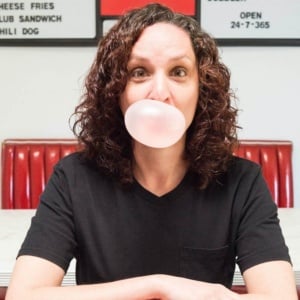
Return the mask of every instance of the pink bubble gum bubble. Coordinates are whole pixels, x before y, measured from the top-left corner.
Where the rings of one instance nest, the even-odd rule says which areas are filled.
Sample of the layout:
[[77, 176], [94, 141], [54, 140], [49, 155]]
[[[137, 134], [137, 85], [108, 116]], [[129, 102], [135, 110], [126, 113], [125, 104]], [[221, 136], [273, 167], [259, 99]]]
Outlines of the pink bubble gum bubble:
[[184, 116], [180, 110], [173, 106], [160, 101], [145, 99], [136, 102], [129, 106], [125, 114], [125, 125], [129, 133], [134, 139], [147, 146], [155, 148], [166, 148], [176, 143], [182, 136], [185, 130], [185, 120]]

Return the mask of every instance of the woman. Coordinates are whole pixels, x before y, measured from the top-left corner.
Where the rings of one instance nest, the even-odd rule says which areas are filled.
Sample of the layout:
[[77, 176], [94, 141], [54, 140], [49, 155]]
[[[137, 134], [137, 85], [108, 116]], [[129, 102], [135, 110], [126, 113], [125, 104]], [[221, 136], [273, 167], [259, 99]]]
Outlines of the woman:
[[[229, 88], [229, 72], [219, 59], [216, 46], [211, 38], [201, 31], [195, 20], [172, 12], [164, 6], [153, 4], [127, 13], [100, 42], [96, 58], [86, 79], [86, 92], [81, 103], [76, 109], [74, 131], [84, 149], [79, 153], [73, 154], [59, 162], [41, 198], [41, 202], [19, 254], [7, 296], [7, 300], [22, 299], [124, 299], [185, 299], [297, 299], [293, 274], [287, 249], [277, 220], [277, 209], [264, 182], [259, 166], [251, 162], [233, 157], [232, 152], [236, 142], [236, 110], [231, 105], [231, 94]], [[143, 99], [148, 99], [177, 108], [184, 116], [184, 132], [176, 142], [164, 147], [149, 146], [130, 136], [125, 126], [124, 117], [130, 107]], [[248, 295], [238, 295], [230, 290], [236, 261], [238, 263], [248, 290]], [[64, 275], [73, 256], [77, 259], [76, 277], [78, 285], [73, 287], [60, 287]]]

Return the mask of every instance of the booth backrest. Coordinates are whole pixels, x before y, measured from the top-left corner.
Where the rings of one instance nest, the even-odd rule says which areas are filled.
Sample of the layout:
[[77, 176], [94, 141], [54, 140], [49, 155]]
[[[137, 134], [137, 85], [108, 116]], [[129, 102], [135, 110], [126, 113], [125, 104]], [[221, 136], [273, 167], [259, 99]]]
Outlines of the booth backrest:
[[53, 166], [63, 157], [73, 152], [78, 148], [78, 142], [74, 139], [13, 139], [11, 140], [5, 140], [2, 144], [2, 208], [10, 209], [14, 208], [18, 209], [20, 208], [25, 209], [36, 208], [39, 202], [39, 197], [53, 170]]
[[[8, 209], [17, 208], [36, 208], [39, 202], [39, 197], [46, 184], [55, 164], [61, 158], [77, 150], [78, 146], [76, 139], [9, 139], [2, 142], [2, 208]], [[292, 154], [292, 143], [289, 141], [271, 141], [249, 140], [241, 140], [240, 147], [234, 152], [238, 156], [247, 158], [260, 164], [274, 200], [279, 207], [293, 207], [293, 184], [291, 154]]]
[[263, 174], [275, 202], [280, 207], [294, 207], [293, 190], [292, 158], [292, 141], [266, 140], [241, 140], [238, 149], [236, 149], [235, 154], [240, 157], [246, 158], [255, 162], [261, 165]]

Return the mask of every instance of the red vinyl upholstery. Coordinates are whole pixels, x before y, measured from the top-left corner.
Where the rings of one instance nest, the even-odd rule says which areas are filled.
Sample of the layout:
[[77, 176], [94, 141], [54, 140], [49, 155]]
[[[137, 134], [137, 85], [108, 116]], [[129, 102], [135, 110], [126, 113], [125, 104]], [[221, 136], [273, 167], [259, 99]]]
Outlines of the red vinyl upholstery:
[[39, 201], [39, 197], [48, 179], [52, 172], [54, 166], [59, 159], [75, 151], [79, 147], [75, 139], [47, 139], [43, 140], [39, 139], [34, 140], [22, 139], [16, 139], [14, 140], [5, 140], [2, 144], [2, 208], [9, 209], [25, 209], [36, 208]]
[[[5, 140], [2, 144], [2, 208], [36, 208], [39, 201], [39, 197], [52, 171], [54, 164], [62, 157], [73, 152], [77, 149], [77, 141], [74, 139], [38, 139], [34, 140], [22, 139], [16, 139], [14, 140]], [[239, 148], [235, 152], [236, 155], [252, 160], [258, 163], [262, 166], [263, 173], [275, 201], [279, 207], [293, 207], [293, 200], [292, 155], [292, 143], [289, 141], [271, 141], [249, 140], [241, 140]]]
[[0, 287], [0, 300], [5, 300], [6, 290], [8, 289], [5, 287]]
[[235, 152], [236, 155], [254, 161], [262, 166], [262, 171], [274, 200], [278, 207], [284, 208], [285, 207], [294, 207], [293, 190], [292, 159], [292, 141], [260, 140], [241, 140], [239, 148]]

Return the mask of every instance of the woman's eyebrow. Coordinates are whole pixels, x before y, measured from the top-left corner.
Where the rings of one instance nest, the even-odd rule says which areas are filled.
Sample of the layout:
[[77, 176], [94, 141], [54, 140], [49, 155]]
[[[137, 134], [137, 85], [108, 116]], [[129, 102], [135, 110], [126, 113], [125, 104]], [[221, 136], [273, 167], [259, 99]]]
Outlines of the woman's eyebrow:
[[[151, 61], [151, 58], [144, 56], [136, 54], [132, 54], [130, 58], [129, 57], [129, 62], [140, 61], [144, 62]], [[192, 58], [185, 54], [179, 54], [169, 58], [170, 61], [189, 60], [187, 61], [194, 62], [194, 60]]]
[[150, 59], [146, 57], [144, 57], [137, 55], [131, 55], [129, 59], [129, 62], [134, 61], [149, 61]]

